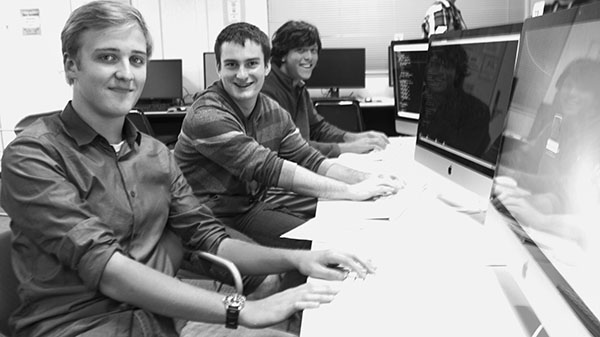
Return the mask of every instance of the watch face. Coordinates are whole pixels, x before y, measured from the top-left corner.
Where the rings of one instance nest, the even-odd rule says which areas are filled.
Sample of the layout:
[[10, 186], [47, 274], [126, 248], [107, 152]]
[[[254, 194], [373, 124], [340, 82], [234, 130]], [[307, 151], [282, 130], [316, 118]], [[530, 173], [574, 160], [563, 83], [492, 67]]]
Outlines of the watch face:
[[246, 298], [242, 295], [237, 294], [233, 294], [228, 296], [223, 300], [226, 307], [232, 308], [236, 308], [240, 310], [244, 307]]
[[229, 303], [229, 307], [233, 307], [235, 308], [242, 309], [240, 308], [243, 304], [244, 303], [235, 300]]

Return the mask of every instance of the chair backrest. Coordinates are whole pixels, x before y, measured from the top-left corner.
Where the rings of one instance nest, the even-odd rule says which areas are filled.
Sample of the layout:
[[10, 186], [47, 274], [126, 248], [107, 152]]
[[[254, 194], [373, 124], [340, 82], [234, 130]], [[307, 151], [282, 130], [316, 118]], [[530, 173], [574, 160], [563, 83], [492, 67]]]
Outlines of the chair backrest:
[[18, 283], [13, 270], [10, 256], [11, 246], [11, 231], [5, 231], [0, 233], [0, 333], [6, 335], [10, 335], [8, 327], [8, 319], [12, 313], [18, 306], [20, 302], [17, 291]]
[[32, 114], [25, 117], [19, 121], [16, 125], [14, 129], [15, 134], [17, 135], [20, 133], [28, 126], [38, 119], [42, 117], [49, 116], [55, 114], [57, 114], [61, 112], [61, 110], [54, 110], [56, 111], [51, 111], [47, 112]]
[[361, 132], [364, 130], [362, 114], [358, 101], [352, 100], [341, 100], [337, 101], [319, 101], [315, 102], [315, 107], [318, 113], [330, 123], [338, 127], [343, 130], [351, 132]]
[[154, 132], [149, 120], [148, 119], [142, 111], [138, 110], [132, 110], [128, 113], [127, 117], [137, 128], [139, 131], [147, 134], [154, 137]]

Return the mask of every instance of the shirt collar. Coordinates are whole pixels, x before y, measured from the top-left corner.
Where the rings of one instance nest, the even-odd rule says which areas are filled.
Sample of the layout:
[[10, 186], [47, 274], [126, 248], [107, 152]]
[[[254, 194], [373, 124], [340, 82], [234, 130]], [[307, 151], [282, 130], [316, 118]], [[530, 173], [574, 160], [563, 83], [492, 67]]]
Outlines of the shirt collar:
[[[74, 109], [71, 102], [69, 102], [62, 112], [60, 116], [65, 126], [66, 130], [69, 134], [76, 142], [78, 146], [90, 144], [96, 137], [101, 136], [90, 126], [82, 119]], [[129, 119], [126, 118], [123, 129], [124, 140], [131, 146], [135, 142], [139, 145], [141, 141], [141, 134]]]

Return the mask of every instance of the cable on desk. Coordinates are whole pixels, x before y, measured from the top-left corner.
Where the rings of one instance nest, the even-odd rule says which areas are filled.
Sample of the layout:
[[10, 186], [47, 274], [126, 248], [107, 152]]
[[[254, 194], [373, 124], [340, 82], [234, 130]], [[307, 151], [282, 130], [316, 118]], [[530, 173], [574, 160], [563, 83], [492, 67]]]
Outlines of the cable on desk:
[[538, 337], [541, 332], [542, 332], [544, 328], [542, 324], [541, 323], [538, 327], [533, 333], [531, 337]]

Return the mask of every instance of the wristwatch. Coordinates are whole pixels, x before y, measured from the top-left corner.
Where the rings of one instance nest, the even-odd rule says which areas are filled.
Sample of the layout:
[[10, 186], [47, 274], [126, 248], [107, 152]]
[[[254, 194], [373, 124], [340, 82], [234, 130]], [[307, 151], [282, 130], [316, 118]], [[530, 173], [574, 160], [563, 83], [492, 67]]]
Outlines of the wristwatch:
[[233, 329], [237, 329], [238, 323], [239, 312], [244, 308], [246, 299], [244, 295], [238, 294], [231, 294], [222, 299], [225, 306], [226, 311], [226, 315], [225, 326], [227, 328]]

